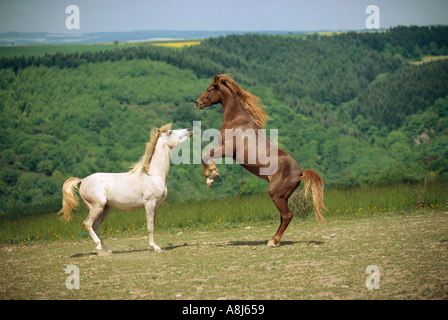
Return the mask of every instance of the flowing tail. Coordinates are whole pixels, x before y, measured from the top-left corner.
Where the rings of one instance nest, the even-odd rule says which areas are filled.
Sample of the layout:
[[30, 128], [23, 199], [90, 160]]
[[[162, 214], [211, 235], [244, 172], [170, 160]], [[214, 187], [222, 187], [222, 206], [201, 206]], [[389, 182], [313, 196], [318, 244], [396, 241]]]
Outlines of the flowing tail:
[[314, 208], [316, 219], [321, 225], [324, 219], [321, 210], [323, 208], [328, 211], [328, 209], [324, 206], [323, 201], [323, 193], [324, 185], [322, 180], [320, 176], [315, 172], [311, 170], [306, 170], [302, 172], [302, 176], [298, 178], [299, 181], [306, 177], [305, 190], [304, 189], [305, 197], [307, 196], [311, 181], [313, 180], [312, 191]]
[[72, 210], [78, 208], [78, 199], [75, 193], [75, 190], [78, 189], [78, 185], [83, 180], [75, 177], [71, 177], [64, 183], [62, 188], [63, 194], [62, 209], [57, 213], [59, 214], [63, 213], [63, 216], [60, 218], [67, 222], [71, 220], [71, 214]]

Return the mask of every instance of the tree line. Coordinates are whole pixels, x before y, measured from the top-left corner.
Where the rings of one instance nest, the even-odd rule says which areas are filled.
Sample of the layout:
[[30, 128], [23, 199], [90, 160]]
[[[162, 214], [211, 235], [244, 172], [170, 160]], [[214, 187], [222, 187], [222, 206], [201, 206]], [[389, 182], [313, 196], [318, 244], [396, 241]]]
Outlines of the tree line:
[[[280, 147], [292, 154], [303, 169], [312, 169], [322, 174], [327, 186], [352, 187], [372, 183], [415, 182], [424, 177], [426, 170], [430, 171], [430, 179], [448, 179], [448, 123], [447, 62], [441, 61], [412, 66], [384, 51], [373, 49], [355, 34], [344, 34], [330, 37], [309, 36], [305, 40], [288, 37], [256, 35], [232, 36], [208, 39], [198, 46], [180, 49], [147, 46], [91, 52], [0, 59], [0, 112], [3, 122], [0, 131], [0, 213], [24, 211], [23, 204], [41, 210], [40, 203], [58, 203], [62, 184], [69, 176], [84, 177], [95, 172], [123, 172], [142, 155], [151, 129], [172, 122], [174, 128], [191, 128], [193, 121], [201, 121], [203, 130], [221, 127], [220, 105], [199, 112], [192, 103], [206, 89], [215, 73], [232, 73], [244, 89], [261, 97], [270, 118], [267, 129], [278, 129]], [[206, 189], [201, 165], [182, 165], [172, 165], [168, 181], [168, 201], [186, 201], [210, 197], [223, 197], [265, 192], [268, 185], [236, 165], [218, 165], [222, 177], [215, 188]], [[439, 53], [443, 50], [443, 42], [437, 42]], [[369, 32], [361, 37], [377, 36]], [[202, 148], [210, 142], [202, 141]]]

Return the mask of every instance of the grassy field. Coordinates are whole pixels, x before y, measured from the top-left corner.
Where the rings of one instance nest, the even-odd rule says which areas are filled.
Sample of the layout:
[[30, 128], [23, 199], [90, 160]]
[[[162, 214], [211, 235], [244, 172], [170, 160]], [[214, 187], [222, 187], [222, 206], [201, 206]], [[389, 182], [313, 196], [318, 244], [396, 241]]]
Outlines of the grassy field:
[[186, 46], [199, 45], [200, 43], [200, 41], [179, 41], [177, 42], [168, 42], [154, 43], [154, 45], [159, 46], [174, 47], [178, 48]]
[[[418, 202], [422, 192], [422, 186], [418, 184], [400, 184], [389, 186], [370, 186], [346, 190], [334, 189], [326, 190], [324, 202], [329, 211], [324, 211], [324, 219], [335, 219], [339, 220], [372, 217], [386, 213], [405, 213], [415, 210], [430, 209], [437, 210], [446, 209], [448, 204], [448, 183], [429, 183], [424, 191], [423, 204], [419, 207]], [[267, 193], [247, 197], [227, 198], [223, 200], [204, 200], [188, 203], [165, 203], [160, 206], [156, 219], [156, 231], [166, 232], [174, 234], [180, 231], [197, 230], [218, 228], [231, 229], [247, 223], [254, 225], [265, 221], [277, 226], [279, 219], [279, 213]], [[59, 220], [55, 213], [15, 219], [0, 218], [0, 245], [21, 244], [29, 244], [45, 241], [80, 239], [90, 237], [81, 224], [88, 214], [87, 207], [80, 201], [80, 210], [74, 211], [72, 221], [66, 223]], [[99, 229], [104, 236], [115, 236], [119, 234], [132, 235], [130, 234], [147, 235], [146, 217], [143, 209], [128, 211], [113, 209]], [[295, 216], [295, 220], [315, 221], [310, 197], [306, 206], [303, 197], [303, 186], [301, 186], [291, 198], [289, 202]]]
[[[279, 215], [268, 196], [260, 195], [216, 201], [162, 205], [158, 212], [155, 241], [165, 252], [158, 254], [149, 249], [147, 234], [143, 211], [112, 211], [101, 228], [103, 237], [114, 254], [106, 258], [95, 256], [93, 242], [80, 225], [87, 213], [84, 208], [74, 214], [74, 219], [69, 223], [60, 222], [55, 214], [1, 221], [0, 280], [0, 299], [286, 299], [448, 299], [448, 213], [447, 184], [430, 183], [423, 194], [424, 206], [416, 206], [423, 191], [419, 185], [374, 186], [349, 190], [330, 189], [325, 192], [325, 204], [331, 211], [325, 213], [326, 223], [320, 228], [312, 215], [296, 215], [286, 232], [279, 248], [269, 249], [265, 246], [278, 227]], [[64, 271], [71, 264], [80, 269], [80, 290], [68, 290], [65, 285], [68, 274]], [[380, 290], [367, 289], [365, 284], [367, 279], [366, 268], [371, 265], [378, 266], [380, 273]], [[304, 210], [312, 213], [310, 206]]]
[[443, 56], [424, 56], [421, 61], [419, 61], [409, 62], [415, 65], [418, 65], [429, 62], [434, 61], [447, 59], [448, 57], [447, 55]]
[[[213, 229], [190, 231], [174, 234], [156, 231], [156, 241], [163, 249], [164, 253], [156, 253], [148, 249], [147, 237], [136, 234], [129, 236], [123, 234], [106, 240], [114, 253], [107, 258], [99, 257], [92, 253], [93, 245], [91, 239], [78, 239], [48, 242], [31, 245], [4, 246], [0, 253], [0, 299], [224, 299], [448, 299], [448, 214], [441, 211], [423, 210], [414, 210], [405, 214], [384, 214], [367, 218], [339, 220], [330, 218], [322, 228], [312, 221], [296, 221], [291, 223], [279, 248], [269, 249], [265, 245], [277, 228], [264, 221], [254, 225], [247, 223], [231, 229]], [[371, 265], [378, 266], [380, 273], [380, 286], [379, 290], [366, 288], [366, 268]], [[66, 268], [70, 265], [78, 266], [80, 276], [80, 289], [66, 289]]]

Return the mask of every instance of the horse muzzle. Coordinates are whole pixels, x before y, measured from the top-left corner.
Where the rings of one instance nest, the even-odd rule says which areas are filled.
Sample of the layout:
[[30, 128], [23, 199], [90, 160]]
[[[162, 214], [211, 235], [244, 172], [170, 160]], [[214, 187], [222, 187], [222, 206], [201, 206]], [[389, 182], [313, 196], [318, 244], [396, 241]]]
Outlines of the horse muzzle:
[[204, 102], [202, 101], [199, 102], [199, 100], [196, 100], [195, 103], [195, 108], [202, 110], [204, 107]]

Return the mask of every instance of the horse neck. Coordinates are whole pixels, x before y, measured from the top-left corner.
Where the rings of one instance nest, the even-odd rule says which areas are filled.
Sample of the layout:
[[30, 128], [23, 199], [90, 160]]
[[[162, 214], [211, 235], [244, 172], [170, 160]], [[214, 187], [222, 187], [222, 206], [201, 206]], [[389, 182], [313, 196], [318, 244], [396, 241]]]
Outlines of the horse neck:
[[170, 164], [170, 159], [171, 149], [167, 146], [159, 139], [155, 147], [154, 153], [151, 159], [148, 170], [148, 175], [155, 175], [159, 176], [166, 181], [169, 172]]
[[246, 117], [250, 118], [237, 95], [230, 89], [224, 85], [223, 85], [221, 90], [223, 97], [221, 101], [222, 107], [222, 113], [223, 125], [234, 120], [235, 118], [240, 117], [246, 118]]

